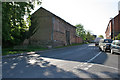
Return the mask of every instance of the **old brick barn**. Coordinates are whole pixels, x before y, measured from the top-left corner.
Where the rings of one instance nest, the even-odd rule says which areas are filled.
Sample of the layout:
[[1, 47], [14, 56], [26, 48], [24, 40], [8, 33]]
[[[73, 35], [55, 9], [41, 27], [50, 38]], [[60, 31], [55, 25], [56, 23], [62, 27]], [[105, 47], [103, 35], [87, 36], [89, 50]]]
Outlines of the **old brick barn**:
[[28, 39], [25, 40], [23, 44], [26, 45], [30, 44], [31, 45], [42, 45], [47, 47], [49, 46], [53, 47], [58, 46], [68, 45], [74, 43], [81, 43], [82, 41], [82, 39], [81, 38], [76, 36], [76, 27], [67, 22], [54, 14], [47, 10], [42, 7], [40, 7], [37, 11], [32, 14], [31, 19], [31, 27], [30, 25], [29, 31], [31, 35]]

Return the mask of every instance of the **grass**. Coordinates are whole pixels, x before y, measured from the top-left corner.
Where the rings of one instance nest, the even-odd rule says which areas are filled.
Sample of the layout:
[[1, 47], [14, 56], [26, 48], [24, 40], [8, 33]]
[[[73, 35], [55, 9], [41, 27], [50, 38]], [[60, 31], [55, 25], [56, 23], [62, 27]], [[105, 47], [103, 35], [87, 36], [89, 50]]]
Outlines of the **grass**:
[[82, 45], [84, 43], [76, 43], [68, 45], [64, 46], [60, 46], [54, 48], [62, 48], [71, 46]]
[[40, 48], [36, 48], [32, 47], [34, 48], [30, 47], [32, 48], [19, 49], [9, 48], [3, 48], [2, 51], [2, 55], [14, 54], [19, 53], [30, 52], [35, 51], [39, 51], [48, 49], [49, 48], [38, 47]]
[[[38, 51], [47, 50], [48, 48], [39, 47], [29, 46], [28, 47], [24, 47], [10, 48], [3, 48], [2, 51], [2, 55], [14, 54], [18, 53], [22, 53], [29, 52]], [[58, 48], [62, 48], [71, 46], [82, 45], [84, 43], [73, 43], [75, 44], [67, 45], [68, 46], [64, 46], [54, 47], [57, 49]]]

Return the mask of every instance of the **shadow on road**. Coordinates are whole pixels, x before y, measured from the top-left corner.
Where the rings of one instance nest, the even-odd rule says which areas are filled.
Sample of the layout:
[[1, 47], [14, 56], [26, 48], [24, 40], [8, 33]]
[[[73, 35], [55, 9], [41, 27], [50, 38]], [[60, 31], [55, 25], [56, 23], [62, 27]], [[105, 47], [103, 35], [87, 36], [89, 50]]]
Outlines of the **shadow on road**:
[[[82, 62], [86, 62], [95, 56], [100, 52], [99, 48], [93, 45], [86, 45], [84, 46], [74, 46], [63, 49], [58, 50], [50, 51], [46, 53], [47, 52], [42, 52], [44, 53], [40, 54], [42, 58], [43, 57], [50, 58], [64, 60], [73, 61]], [[95, 61], [91, 61], [90, 63], [103, 64], [105, 63], [108, 58], [108, 55], [104, 52], [103, 52], [99, 55], [99, 59], [97, 56], [94, 60]], [[38, 54], [40, 53], [35, 53]]]
[[[81, 73], [85, 74], [86, 76], [87, 74], [88, 78], [101, 78], [99, 75], [89, 72], [86, 70], [80, 69], [76, 69], [77, 72], [71, 71], [72, 69], [71, 70], [67, 70], [63, 68], [61, 68], [62, 66], [62, 64], [60, 64], [56, 62], [56, 63], [60, 65], [61, 66], [54, 65], [56, 64], [51, 64], [51, 63], [50, 59], [48, 58], [52, 58], [53, 61], [52, 62], [55, 62], [54, 59], [69, 61], [84, 62], [86, 61], [82, 60], [83, 57], [79, 58], [81, 55], [88, 54], [90, 51], [93, 55], [92, 56], [93, 56], [96, 55], [96, 52], [99, 53], [99, 50], [94, 46], [87, 46], [88, 48], [87, 47], [87, 52], [84, 49], [82, 53], [79, 51], [79, 46], [78, 48], [74, 47], [75, 48], [68, 47], [70, 48], [63, 50], [65, 49], [60, 50], [50, 51], [44, 54], [45, 53], [41, 54], [37, 53], [31, 55], [25, 56], [20, 56], [11, 58], [7, 58], [3, 59], [2, 67], [3, 73], [2, 72], [3, 78], [82, 78], [84, 77], [85, 79], [84, 75], [82, 77]], [[98, 62], [90, 62], [93, 63], [102, 64], [106, 61], [107, 57], [107, 56], [108, 55], [103, 53], [98, 56], [102, 58], [96, 58], [96, 61]], [[114, 75], [118, 75], [115, 73], [107, 72], [107, 71], [105, 72], [100, 72], [103, 74], [108, 75], [106, 76], [110, 77]], [[67, 51], [70, 53], [66, 53], [70, 55], [71, 56], [67, 57], [63, 54], [61, 55], [63, 56], [58, 56], [62, 51], [64, 54], [64, 51]], [[57, 55], [52, 55], [52, 52], [57, 53]], [[87, 59], [90, 57], [89, 55], [84, 58]], [[81, 53], [76, 57], [75, 53], [76, 54], [78, 54], [76, 53]], [[116, 76], [115, 78], [119, 78], [117, 77], [120, 76], [120, 75]], [[67, 50], [71, 50], [72, 49], [72, 51], [69, 52], [69, 51]], [[75, 52], [74, 55], [73, 55], [72, 56], [73, 52]], [[45, 57], [46, 59], [42, 58]], [[86, 53], [84, 53], [85, 51]], [[73, 58], [74, 56], [75, 58]], [[91, 79], [93, 80], [95, 79]], [[94, 50], [91, 50], [92, 49]]]
[[[40, 59], [39, 55], [35, 56], [37, 55], [31, 55], [24, 58], [23, 56], [20, 56], [16, 58], [9, 58], [9, 61], [6, 62], [5, 60], [3, 63], [3, 69], [2, 67], [3, 73], [2, 72], [3, 78], [63, 78], [74, 77], [78, 77], [72, 73], [56, 67], [55, 65], [49, 64], [49, 62], [45, 61], [41, 58]], [[14, 60], [11, 60], [12, 59]]]

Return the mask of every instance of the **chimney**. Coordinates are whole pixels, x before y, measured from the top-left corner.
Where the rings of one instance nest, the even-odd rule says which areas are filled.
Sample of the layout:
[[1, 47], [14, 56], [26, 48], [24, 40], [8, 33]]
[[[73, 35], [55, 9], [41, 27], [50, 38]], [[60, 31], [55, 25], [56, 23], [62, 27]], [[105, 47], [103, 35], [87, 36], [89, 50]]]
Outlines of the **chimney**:
[[120, 0], [118, 3], [118, 12], [120, 15]]

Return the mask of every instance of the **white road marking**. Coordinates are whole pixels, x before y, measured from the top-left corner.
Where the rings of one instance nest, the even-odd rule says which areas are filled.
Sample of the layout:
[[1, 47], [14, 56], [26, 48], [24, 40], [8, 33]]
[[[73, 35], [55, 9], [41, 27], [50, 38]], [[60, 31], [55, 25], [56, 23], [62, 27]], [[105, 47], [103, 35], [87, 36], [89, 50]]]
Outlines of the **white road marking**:
[[84, 69], [84, 70], [88, 70], [90, 68], [87, 67], [85, 68]]
[[[103, 65], [92, 63], [93, 64], [89, 65], [85, 68], [83, 69], [86, 70], [87, 70], [94, 65], [96, 65], [104, 67], [113, 69], [118, 70], [120, 69], [109, 66]], [[84, 63], [84, 65], [87, 64], [93, 60], [102, 53], [100, 51], [98, 54], [89, 60], [88, 59], [87, 63]]]
[[[78, 67], [82, 67], [83, 66], [84, 67], [83, 70], [87, 70], [92, 67], [94, 64], [88, 65], [89, 62], [90, 62], [102, 53], [100, 52], [96, 55], [94, 57], [87, 61], [87, 63], [83, 63], [82, 65], [79, 66], [80, 65], [73, 67], [74, 69], [77, 69]], [[83, 47], [82, 49], [84, 49]], [[86, 48], [86, 47], [85, 47]], [[93, 48], [94, 49], [94, 48]], [[88, 66], [87, 65], [88, 65]], [[86, 67], [85, 67], [86, 66]]]
[[98, 54], [86, 62], [88, 63], [95, 59], [95, 58], [101, 54], [101, 52], [98, 53]]
[[74, 51], [79, 51], [87, 48], [89, 47], [84, 47], [86, 48], [79, 48]]
[[[90, 62], [94, 60], [96, 57], [98, 57], [102, 52], [100, 52], [99, 53], [87, 61], [86, 61], [86, 63], [83, 63], [76, 66], [74, 67], [73, 67], [73, 70], [76, 70], [77, 68], [80, 68], [84, 70], [87, 70], [92, 67], [93, 65], [96, 65], [97, 66], [97, 65], [102, 67], [111, 68], [112, 69], [118, 70], [117, 68], [111, 67], [110, 66], [105, 66], [105, 65], [95, 64], [93, 63], [91, 64]], [[89, 47], [81, 48], [81, 49], [78, 49], [76, 50], [77, 51], [77, 50], [82, 50], [88, 48]], [[62, 60], [57, 60], [57, 61], [62, 61]], [[68, 69], [67, 71], [69, 71]], [[83, 67], [85, 67], [83, 68]], [[95, 48], [94, 48], [95, 49]], [[64, 61], [64, 60], [63, 60]], [[56, 62], [56, 61], [55, 61]], [[53, 63], [54, 64], [54, 63]], [[88, 63], [89, 63], [89, 64]], [[60, 66], [59, 66], [60, 67]]]
[[104, 67], [113, 69], [118, 70], [120, 70], [120, 69], [109, 66], [97, 64], [93, 64], [95, 65]]
[[87, 67], [83, 68], [83, 70], [87, 70], [93, 66], [95, 64], [88, 65], [88, 63], [95, 59], [95, 58], [101, 54], [101, 52], [99, 52], [99, 53], [89, 60], [88, 59], [87, 63], [85, 63], [81, 66], [89, 65]]
[[88, 66], [89, 68], [93, 66], [93, 64], [92, 64]]
[[83, 63], [86, 64], [88, 63]]

